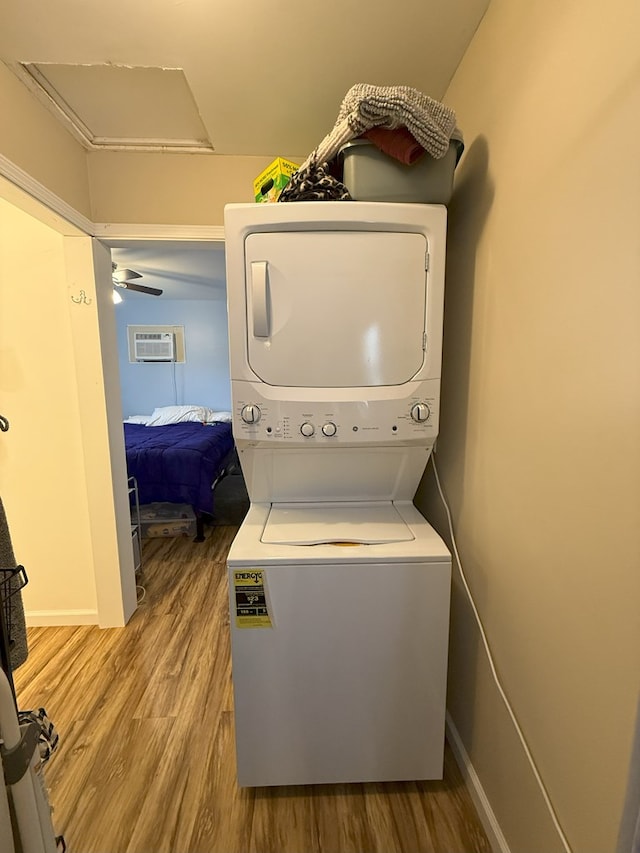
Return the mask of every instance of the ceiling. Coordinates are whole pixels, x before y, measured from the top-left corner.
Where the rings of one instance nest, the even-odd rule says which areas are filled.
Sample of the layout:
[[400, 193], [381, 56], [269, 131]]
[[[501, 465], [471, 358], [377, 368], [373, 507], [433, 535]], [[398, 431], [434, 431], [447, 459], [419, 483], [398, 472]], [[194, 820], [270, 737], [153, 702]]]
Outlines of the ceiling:
[[118, 290], [124, 300], [135, 300], [166, 299], [226, 300], [226, 284], [224, 244], [220, 242], [194, 243], [163, 241], [137, 241], [124, 243], [111, 248], [112, 261], [121, 269], [131, 269], [141, 274], [142, 278], [135, 279], [135, 283], [158, 288], [164, 291], [159, 298], [132, 291]]
[[[168, 111], [181, 121], [185, 118], [175, 104], [167, 111], [162, 85], [142, 102], [130, 103], [118, 69], [180, 69], [207, 138], [217, 154], [305, 157], [332, 128], [343, 96], [354, 83], [412, 86], [440, 100], [487, 7], [489, 0], [396, 0], [392, 5], [376, 0], [326, 0], [321, 5], [283, 0], [115, 0], [100, 3], [87, 0], [23, 0], [3, 3], [0, 15], [0, 59], [15, 70], [20, 63], [36, 63], [42, 72], [50, 62], [76, 69], [54, 69], [55, 84], [66, 86], [81, 107], [89, 111], [96, 98], [100, 104], [100, 129], [96, 128], [96, 136], [110, 136], [104, 125], [118, 125], [116, 136], [122, 136], [122, 112], [128, 113], [132, 125], [140, 113], [156, 111], [163, 119], [163, 134]], [[166, 79], [167, 98], [179, 83], [170, 73]], [[86, 66], [108, 66], [101, 79]], [[136, 80], [130, 95], [147, 83]]]
[[[159, 146], [205, 151], [197, 156], [233, 155], [280, 156], [303, 160], [333, 127], [342, 98], [354, 83], [410, 86], [441, 100], [490, 0], [396, 0], [392, 5], [375, 0], [326, 0], [322, 5], [278, 0], [111, 0], [108, 4], [80, 0], [23, 0], [19, 3], [3, 2], [0, 14], [0, 57], [89, 150], [103, 146]], [[142, 283], [163, 288], [163, 298], [175, 298], [171, 280], [180, 285], [182, 296], [219, 292], [224, 280], [223, 250], [154, 244], [113, 250], [114, 261], [144, 274]], [[57, 99], [71, 118], [63, 118]]]

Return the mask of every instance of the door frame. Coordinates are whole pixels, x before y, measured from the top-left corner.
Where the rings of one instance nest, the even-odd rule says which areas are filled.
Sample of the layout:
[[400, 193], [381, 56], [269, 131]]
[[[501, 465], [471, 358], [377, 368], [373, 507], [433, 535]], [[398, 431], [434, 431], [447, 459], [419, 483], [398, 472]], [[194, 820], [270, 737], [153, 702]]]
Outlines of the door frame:
[[[65, 237], [92, 237], [109, 251], [116, 240], [120, 246], [127, 241], [224, 242], [224, 226], [189, 226], [101, 223], [94, 223], [0, 153], [0, 177], [8, 179], [0, 187], [0, 196]], [[96, 591], [98, 624], [102, 627], [120, 627], [126, 624], [137, 607], [130, 590], [135, 588], [133, 561], [128, 561], [123, 543], [130, 541], [130, 521], [127, 496], [119, 496], [116, 488], [112, 497], [94, 494], [88, 488], [87, 497], [90, 518], [104, 509], [106, 499], [115, 517], [109, 550], [118, 554], [119, 565], [114, 568], [112, 560], [94, 560], [93, 566]], [[94, 375], [102, 389], [113, 389], [116, 382], [119, 388], [119, 369], [115, 345], [101, 339], [102, 333], [115, 325], [115, 307], [111, 301], [102, 299], [97, 307], [102, 316], [98, 318], [98, 343], [104, 356]], [[115, 486], [126, 482], [126, 461], [119, 406], [115, 412], [106, 406], [106, 433], [111, 463], [111, 479]], [[82, 409], [83, 397], [90, 393], [90, 384], [78, 384], [78, 393]], [[97, 257], [94, 250], [93, 277], [102, 275]], [[86, 406], [90, 406], [92, 401], [85, 399]]]

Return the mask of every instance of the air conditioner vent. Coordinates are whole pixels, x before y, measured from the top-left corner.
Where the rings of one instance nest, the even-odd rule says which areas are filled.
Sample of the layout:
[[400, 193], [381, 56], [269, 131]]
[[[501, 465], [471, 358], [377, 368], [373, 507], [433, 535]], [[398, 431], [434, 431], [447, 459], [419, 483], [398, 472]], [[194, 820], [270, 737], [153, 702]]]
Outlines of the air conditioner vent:
[[136, 332], [134, 335], [134, 356], [137, 361], [175, 361], [175, 338], [172, 333], [164, 332], [145, 332], [147, 333]]
[[185, 339], [184, 326], [170, 324], [162, 325], [140, 324], [138, 325], [127, 325], [127, 337], [129, 362], [141, 364], [148, 363], [170, 362], [176, 364], [185, 363]]

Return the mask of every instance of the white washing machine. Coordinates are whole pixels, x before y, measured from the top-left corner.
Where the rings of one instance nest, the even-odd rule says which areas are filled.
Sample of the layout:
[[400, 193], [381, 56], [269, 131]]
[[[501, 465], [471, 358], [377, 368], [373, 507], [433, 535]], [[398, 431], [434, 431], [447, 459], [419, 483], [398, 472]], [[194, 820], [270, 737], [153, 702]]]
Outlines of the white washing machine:
[[238, 784], [248, 786], [429, 779], [442, 777], [451, 560], [444, 543], [411, 503], [438, 432], [446, 212], [442, 206], [313, 202], [276, 205], [231, 205], [225, 209], [225, 224], [234, 436], [252, 504], [228, 556]]

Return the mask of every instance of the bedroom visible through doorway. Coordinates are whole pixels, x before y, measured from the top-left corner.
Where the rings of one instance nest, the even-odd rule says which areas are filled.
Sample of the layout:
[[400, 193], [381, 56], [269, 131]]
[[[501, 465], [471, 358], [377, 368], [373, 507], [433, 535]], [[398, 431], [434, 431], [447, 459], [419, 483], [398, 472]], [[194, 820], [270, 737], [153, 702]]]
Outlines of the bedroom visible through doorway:
[[[119, 276], [114, 279], [114, 292], [120, 297], [114, 307], [128, 475], [135, 475], [143, 510], [143, 535], [191, 535], [191, 526], [185, 519], [196, 515], [198, 541], [213, 524], [240, 523], [249, 504], [234, 449], [230, 423], [231, 413], [224, 243], [212, 241], [196, 243], [157, 241], [123, 241], [111, 246], [112, 265]], [[156, 457], [151, 442], [162, 445]], [[122, 287], [120, 281], [135, 285]]]

